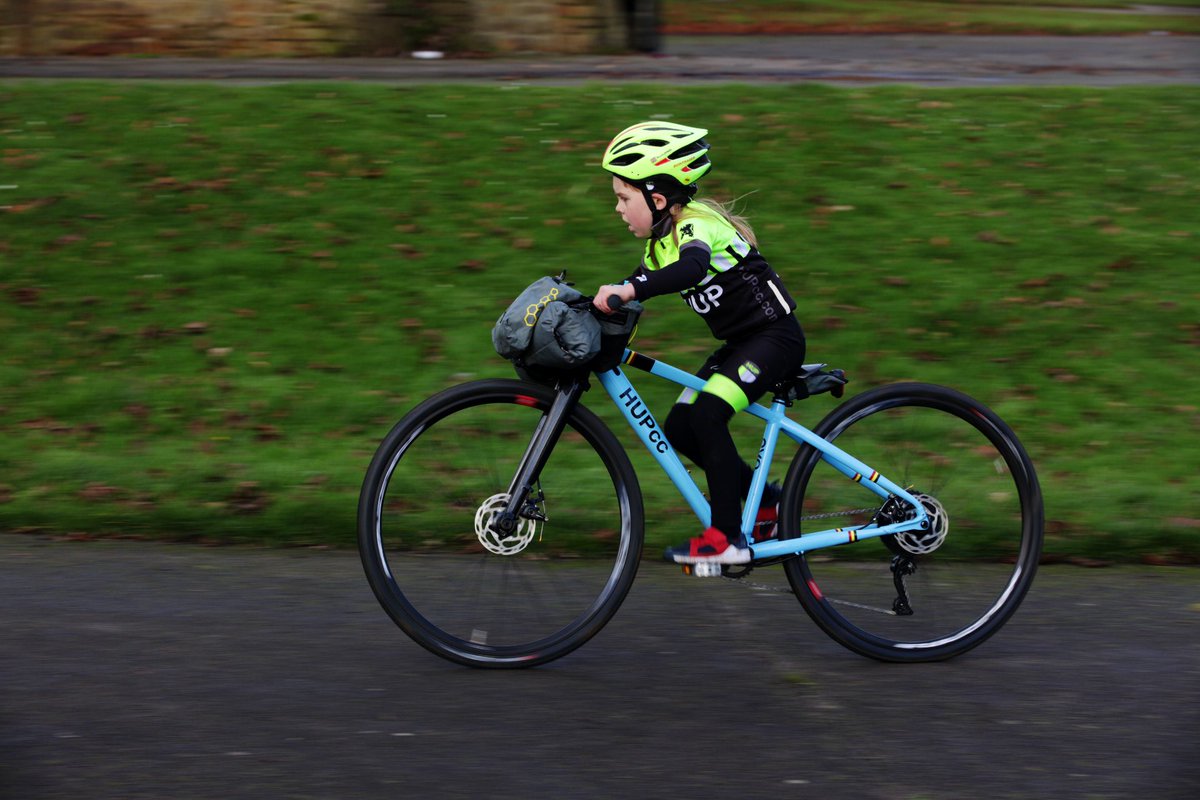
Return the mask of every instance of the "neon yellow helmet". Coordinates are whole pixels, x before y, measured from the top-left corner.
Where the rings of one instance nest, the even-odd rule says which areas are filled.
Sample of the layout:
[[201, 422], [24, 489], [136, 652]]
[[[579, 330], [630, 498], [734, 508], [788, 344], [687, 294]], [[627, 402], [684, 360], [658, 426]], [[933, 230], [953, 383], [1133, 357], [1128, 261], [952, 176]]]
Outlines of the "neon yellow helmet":
[[704, 139], [708, 130], [663, 121], [647, 121], [630, 126], [617, 135], [609, 144], [602, 159], [603, 168], [628, 182], [644, 187], [648, 180], [664, 177], [670, 178], [682, 186], [690, 186], [700, 179], [712, 166], [707, 154], [710, 146]]

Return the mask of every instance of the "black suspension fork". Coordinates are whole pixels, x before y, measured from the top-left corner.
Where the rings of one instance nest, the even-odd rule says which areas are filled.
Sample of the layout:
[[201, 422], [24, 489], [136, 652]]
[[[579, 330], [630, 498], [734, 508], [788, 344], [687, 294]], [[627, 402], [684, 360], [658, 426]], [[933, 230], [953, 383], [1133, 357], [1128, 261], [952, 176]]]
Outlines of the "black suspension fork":
[[519, 516], [551, 453], [566, 425], [566, 421], [577, 405], [587, 385], [586, 379], [577, 379], [565, 384], [559, 384], [557, 394], [551, 406], [540, 419], [509, 488], [509, 500], [505, 510], [494, 518], [493, 523], [500, 533], [508, 534], [515, 530]]

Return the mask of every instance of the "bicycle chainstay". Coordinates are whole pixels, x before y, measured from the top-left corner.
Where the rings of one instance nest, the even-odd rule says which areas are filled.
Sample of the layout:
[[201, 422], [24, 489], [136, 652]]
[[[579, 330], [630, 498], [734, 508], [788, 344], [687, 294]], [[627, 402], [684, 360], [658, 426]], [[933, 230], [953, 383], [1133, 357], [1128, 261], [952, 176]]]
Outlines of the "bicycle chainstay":
[[[742, 585], [749, 589], [755, 589], [788, 594], [793, 593], [790, 588], [777, 587], [746, 580], [746, 576], [753, 570], [755, 564], [748, 564], [735, 572], [727, 572], [723, 570], [720, 577]], [[861, 508], [801, 516], [800, 521], [807, 521], [833, 518], [863, 514], [870, 514], [874, 516], [879, 511], [878, 507]], [[773, 559], [770, 563], [776, 563]], [[763, 566], [768, 564], [759, 564]]]

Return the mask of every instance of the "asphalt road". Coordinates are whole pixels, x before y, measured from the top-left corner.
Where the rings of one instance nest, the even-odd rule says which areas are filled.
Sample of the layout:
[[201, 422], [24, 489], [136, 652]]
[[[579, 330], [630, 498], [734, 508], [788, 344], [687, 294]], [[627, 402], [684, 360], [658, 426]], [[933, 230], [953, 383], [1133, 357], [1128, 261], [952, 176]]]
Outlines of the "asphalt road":
[[1200, 569], [1044, 567], [1022, 609], [997, 636], [968, 656], [941, 665], [897, 666], [866, 661], [825, 638], [788, 594], [755, 590], [718, 579], [686, 578], [668, 566], [647, 562], [616, 620], [575, 654], [535, 671], [487, 672], [459, 667], [432, 656], [404, 636], [376, 605], [353, 552], [213, 548], [137, 542], [63, 542], [3, 534], [0, 547], [0, 798], [49, 798], [495, 798], [837, 798], [904, 800], [955, 798], [1191, 798], [1200, 776], [1196, 755], [1200, 718]]
[[0, 58], [0, 79], [117, 78], [151, 80], [226, 80], [253, 84], [332, 79], [400, 83], [440, 82], [445, 81], [568, 84], [590, 81], [753, 82], [783, 83], [813, 81], [855, 85], [897, 83], [937, 86], [1050, 85], [1116, 86], [1133, 84], [1175, 85], [1200, 83], [1200, 37], [1156, 35], [1100, 37], [890, 35], [886, 36], [666, 37], [660, 54], [562, 57], [421, 60], [410, 58], [338, 59], [56, 58]]

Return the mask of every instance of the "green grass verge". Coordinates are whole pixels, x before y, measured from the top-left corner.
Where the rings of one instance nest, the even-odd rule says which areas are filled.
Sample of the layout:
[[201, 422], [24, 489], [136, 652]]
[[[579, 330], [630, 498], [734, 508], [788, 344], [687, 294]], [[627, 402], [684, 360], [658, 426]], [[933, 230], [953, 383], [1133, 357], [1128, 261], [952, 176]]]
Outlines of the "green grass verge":
[[[0, 528], [302, 544], [351, 544], [357, 489], [374, 446], [403, 411], [436, 390], [468, 378], [511, 374], [490, 348], [490, 324], [532, 278], [567, 267], [584, 290], [627, 274], [640, 249], [618, 221], [598, 157], [611, 133], [638, 119], [663, 114], [710, 126], [716, 169], [705, 183], [708, 194], [742, 199], [769, 256], [799, 299], [812, 357], [848, 369], [854, 390], [903, 378], [955, 385], [994, 407], [1025, 440], [1044, 482], [1053, 555], [1200, 557], [1194, 443], [1200, 418], [1196, 198], [1200, 188], [1200, 91], [1193, 89], [968, 89], [784, 87], [388, 87], [332, 84], [270, 87], [41, 83], [0, 88]], [[659, 298], [643, 320], [639, 348], [685, 366], [699, 362], [713, 345], [702, 322], [673, 298]], [[693, 528], [665, 480], [639, 457], [653, 549]], [[797, 408], [798, 419], [814, 425], [832, 401], [819, 397]], [[661, 419], [674, 394], [648, 390]], [[707, 112], [681, 116], [701, 92]]]
[[725, 0], [663, 0], [662, 20], [665, 32], [718, 34], [891, 33], [1116, 35], [1162, 32], [1190, 35], [1200, 34], [1200, 4], [1192, 0], [1173, 0], [1142, 4], [1116, 0], [928, 0], [897, 2], [893, 0], [742, 0], [736, 3]]

